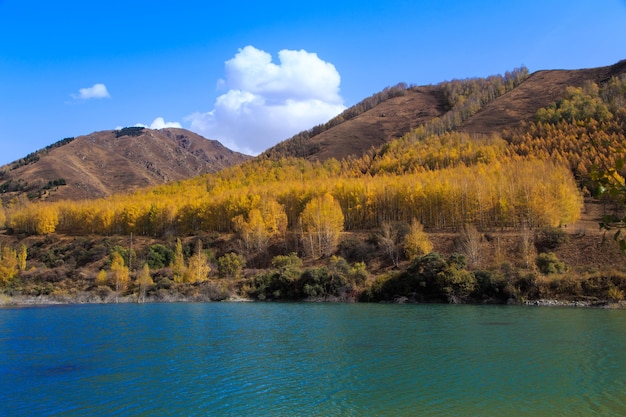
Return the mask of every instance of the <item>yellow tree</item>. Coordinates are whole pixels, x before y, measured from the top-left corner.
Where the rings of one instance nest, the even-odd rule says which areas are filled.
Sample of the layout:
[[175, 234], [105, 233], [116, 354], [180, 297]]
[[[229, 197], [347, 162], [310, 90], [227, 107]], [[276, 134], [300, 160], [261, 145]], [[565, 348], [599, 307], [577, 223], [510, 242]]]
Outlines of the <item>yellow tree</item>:
[[56, 208], [48, 205], [43, 205], [45, 206], [40, 206], [36, 213], [35, 218], [35, 231], [37, 234], [44, 235], [54, 233], [59, 222], [58, 212]]
[[248, 253], [265, 251], [272, 237], [283, 235], [287, 228], [287, 216], [285, 212], [284, 207], [271, 197], [263, 200], [258, 207], [249, 210], [246, 220], [243, 215], [239, 215], [233, 218], [233, 225], [245, 249]]
[[173, 276], [175, 282], [183, 282], [185, 274], [187, 269], [185, 263], [182, 246], [182, 243], [180, 239], [177, 239], [175, 250], [174, 257], [171, 268], [172, 268]]
[[115, 286], [116, 294], [126, 289], [128, 285], [130, 278], [129, 270], [125, 265], [122, 256], [118, 252], [114, 252], [112, 256], [111, 271], [111, 278]]
[[1, 203], [0, 204], [0, 229], [4, 228], [6, 223], [6, 215], [5, 210]]
[[211, 270], [207, 256], [202, 249], [202, 244], [199, 240], [196, 249], [195, 253], [189, 260], [189, 264], [184, 275], [184, 282], [193, 283], [206, 281]]
[[27, 254], [27, 250], [26, 246], [22, 244], [20, 248], [20, 250], [18, 254], [17, 252], [18, 269], [21, 271], [25, 271], [26, 269]]
[[310, 254], [314, 257], [319, 257], [331, 255], [336, 248], [341, 233], [344, 227], [344, 216], [340, 205], [329, 192], [322, 196], [314, 198], [306, 205], [301, 215], [301, 222], [303, 237], [307, 244]]
[[238, 235], [246, 252], [251, 253], [257, 251], [261, 251], [265, 249], [271, 236], [269, 230], [267, 230], [262, 214], [259, 209], [253, 209], [248, 212], [247, 221], [242, 214], [233, 218], [233, 222], [234, 228]]
[[407, 257], [412, 260], [417, 257], [425, 255], [432, 251], [433, 246], [428, 236], [424, 231], [423, 226], [417, 219], [414, 219], [411, 224], [408, 232], [404, 239], [404, 250]]
[[16, 251], [5, 245], [0, 252], [0, 285], [5, 285], [11, 282], [11, 280], [17, 276], [18, 272], [18, 261]]
[[107, 286], [108, 284], [108, 276], [107, 271], [104, 270], [100, 270], [97, 275], [95, 280], [95, 284], [98, 286]]
[[144, 263], [142, 270], [138, 274], [136, 278], [136, 283], [139, 289], [138, 302], [142, 302], [145, 301], [146, 292], [149, 287], [154, 284], [153, 280], [150, 273], [150, 269], [147, 263]]

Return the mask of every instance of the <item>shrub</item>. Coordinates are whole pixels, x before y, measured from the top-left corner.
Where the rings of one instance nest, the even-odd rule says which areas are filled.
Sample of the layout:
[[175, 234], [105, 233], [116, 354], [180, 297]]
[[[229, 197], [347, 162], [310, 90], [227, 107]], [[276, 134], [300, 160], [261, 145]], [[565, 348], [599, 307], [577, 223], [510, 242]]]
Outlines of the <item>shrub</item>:
[[341, 241], [338, 247], [337, 254], [350, 262], [363, 262], [371, 260], [375, 254], [375, 246], [368, 242], [359, 239], [349, 238]]
[[132, 127], [125, 127], [116, 131], [115, 133], [115, 137], [118, 138], [125, 136], [139, 136], [143, 133], [144, 127], [130, 126]]
[[329, 271], [329, 269], [325, 267], [319, 268], [311, 268], [306, 270], [302, 275], [299, 281], [299, 285], [302, 290], [303, 297], [322, 297], [337, 296], [341, 295], [350, 289], [347, 281], [344, 275], [335, 271]]
[[302, 260], [298, 257], [296, 253], [292, 253], [288, 255], [279, 255], [275, 256], [272, 260], [272, 267], [276, 269], [283, 274], [286, 274], [293, 278], [300, 275], [301, 272], [300, 269], [302, 265]]
[[349, 274], [349, 279], [357, 285], [362, 285], [367, 281], [368, 274], [365, 262], [357, 262], [351, 267]]
[[623, 300], [625, 296], [624, 291], [614, 286], [611, 286], [608, 290], [607, 295], [608, 299], [615, 302]]
[[499, 271], [495, 271], [479, 270], [474, 272], [474, 276], [476, 280], [475, 295], [476, 298], [491, 299], [506, 301], [509, 297], [505, 290], [507, 282]]
[[536, 260], [536, 264], [540, 272], [547, 275], [549, 274], [562, 273], [566, 271], [566, 268], [564, 263], [558, 260], [555, 254], [551, 252], [547, 253], [542, 253], [538, 255]]
[[535, 246], [538, 252], [546, 252], [551, 251], [557, 249], [561, 245], [569, 241], [569, 235], [561, 228], [552, 227], [548, 227], [540, 230], [536, 233], [535, 240]]
[[170, 289], [173, 285], [174, 284], [173, 281], [166, 277], [162, 277], [156, 284], [157, 288], [160, 289]]
[[298, 297], [297, 283], [293, 280], [277, 271], [269, 271], [258, 275], [252, 280], [249, 295], [250, 296], [259, 300], [280, 299], [297, 299]]
[[427, 298], [443, 300], [444, 299], [450, 302], [457, 302], [465, 300], [476, 288], [477, 282], [475, 276], [465, 269], [466, 264], [466, 260], [464, 256], [459, 254], [453, 254], [447, 259], [437, 253], [431, 253], [413, 261], [406, 273], [408, 279], [413, 282], [411, 286], [417, 292], [422, 294]]
[[233, 252], [231, 252], [224, 255], [217, 260], [218, 268], [218, 277], [223, 278], [239, 279], [242, 271], [245, 266], [246, 262], [244, 257]]
[[163, 268], [170, 265], [174, 258], [174, 251], [161, 244], [155, 244], [150, 246], [146, 261], [151, 269], [158, 269]]
[[375, 302], [380, 301], [391, 300], [399, 296], [414, 295], [416, 286], [414, 280], [406, 273], [401, 273], [397, 271], [390, 271], [385, 274], [377, 276], [368, 288], [361, 294], [361, 301]]

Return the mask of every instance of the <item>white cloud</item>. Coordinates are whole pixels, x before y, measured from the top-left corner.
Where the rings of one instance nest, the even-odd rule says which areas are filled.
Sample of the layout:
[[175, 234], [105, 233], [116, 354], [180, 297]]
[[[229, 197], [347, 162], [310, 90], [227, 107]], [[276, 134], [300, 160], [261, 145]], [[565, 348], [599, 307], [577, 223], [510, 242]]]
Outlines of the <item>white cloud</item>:
[[150, 124], [149, 128], [152, 129], [174, 128], [182, 128], [181, 124], [177, 122], [165, 122], [164, 118], [160, 117], [158, 117]]
[[157, 117], [150, 125], [147, 125], [142, 123], [138, 123], [133, 126], [138, 127], [142, 127], [151, 129], [156, 130], [166, 128], [182, 128], [181, 124], [177, 122], [165, 122], [164, 118], [161, 117]]
[[278, 55], [279, 64], [273, 63], [271, 55], [252, 46], [247, 46], [225, 63], [225, 80], [218, 80], [218, 87], [229, 90], [215, 100], [213, 111], [205, 112], [197, 112], [187, 116], [185, 120], [191, 122], [191, 129], [211, 139], [216, 139], [232, 149], [251, 154], [257, 154], [296, 133], [327, 121], [344, 110], [343, 100], [339, 94], [340, 76], [333, 64], [320, 60], [317, 54], [305, 51], [281, 50]]
[[70, 95], [75, 99], [78, 100], [96, 99], [103, 98], [109, 98], [111, 97], [105, 85], [101, 83], [95, 83], [92, 87], [84, 88], [79, 89], [79, 93]]

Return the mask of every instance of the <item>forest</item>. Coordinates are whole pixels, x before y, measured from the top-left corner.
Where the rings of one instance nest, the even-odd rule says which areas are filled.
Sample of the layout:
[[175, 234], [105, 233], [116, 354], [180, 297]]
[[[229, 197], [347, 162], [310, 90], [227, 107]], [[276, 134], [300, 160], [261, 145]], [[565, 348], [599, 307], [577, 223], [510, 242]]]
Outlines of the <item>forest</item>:
[[[626, 272], [618, 269], [574, 271], [554, 253], [571, 239], [572, 231], [566, 228], [580, 220], [584, 198], [596, 197], [601, 190], [593, 173], [619, 164], [626, 138], [626, 76], [615, 77], [600, 86], [588, 81], [582, 88], [569, 88], [564, 98], [537, 112], [535, 119], [514, 130], [486, 137], [455, 132], [455, 128], [490, 101], [518, 86], [529, 74], [525, 67], [502, 76], [445, 82], [438, 86], [444, 91], [449, 111], [400, 138], [355, 158], [306, 161], [307, 141], [323, 130], [411, 87], [403, 84], [390, 88], [326, 124], [300, 134], [247, 163], [212, 174], [100, 200], [33, 202], [21, 197], [0, 208], [0, 226], [8, 238], [0, 250], [0, 285], [5, 296], [24, 295], [84, 296], [91, 301], [131, 300], [226, 299], [233, 296], [260, 300], [281, 299], [330, 299], [372, 301], [514, 302], [542, 298], [560, 298], [572, 301], [622, 301], [626, 287]], [[603, 206], [620, 211], [624, 201], [605, 195]], [[626, 172], [614, 172], [620, 182]]]

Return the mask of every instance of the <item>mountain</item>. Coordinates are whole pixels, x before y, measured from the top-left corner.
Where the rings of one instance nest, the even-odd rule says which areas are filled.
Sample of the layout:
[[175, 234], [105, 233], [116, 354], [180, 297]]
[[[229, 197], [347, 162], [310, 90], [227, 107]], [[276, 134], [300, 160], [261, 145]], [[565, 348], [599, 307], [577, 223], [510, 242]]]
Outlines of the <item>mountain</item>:
[[[626, 140], [626, 60], [611, 66], [593, 69], [540, 71], [531, 74], [523, 67], [499, 76], [448, 81], [432, 86], [396, 85], [362, 101], [328, 122], [298, 134], [244, 163], [221, 171], [105, 199], [32, 203], [22, 201], [0, 208], [0, 293], [37, 297], [49, 294], [62, 300], [113, 301], [118, 299], [187, 300], [224, 299], [229, 288], [235, 296], [261, 300], [342, 299], [346, 296], [371, 301], [524, 302], [543, 299], [598, 303], [626, 299], [626, 271], [619, 245], [608, 246], [598, 222], [621, 231], [614, 238], [623, 237], [623, 206], [617, 201], [593, 198], [602, 187], [622, 191], [621, 183], [592, 172], [592, 167], [613, 167], [621, 177], [626, 177], [621, 151]], [[65, 139], [4, 168], [0, 189], [8, 198], [27, 191], [33, 198], [79, 197], [81, 192], [110, 193], [174, 179], [173, 169], [184, 167], [186, 176], [197, 175], [192, 166], [199, 159], [209, 159], [206, 139], [196, 143], [189, 132], [178, 130], [151, 131], [136, 127]], [[116, 272], [128, 268], [127, 277], [140, 278], [145, 264], [152, 269], [153, 284], [141, 289], [144, 278], [121, 291]], [[203, 248], [210, 249], [216, 262], [210, 265]], [[321, 159], [348, 158], [339, 163]]]
[[425, 86], [408, 89], [403, 95], [385, 100], [371, 109], [314, 137], [313, 141], [319, 146], [319, 151], [310, 156], [316, 159], [323, 160], [330, 158], [342, 159], [349, 156], [359, 156], [371, 148], [376, 148], [392, 140], [400, 137], [424, 123], [445, 113], [445, 100], [441, 91], [434, 87]]
[[[525, 68], [500, 76], [449, 81], [427, 86], [410, 86], [399, 84], [365, 99], [328, 122], [298, 134], [265, 151], [259, 158], [303, 157], [310, 160], [339, 159], [357, 157], [418, 129], [422, 135], [455, 131], [481, 136], [495, 134], [514, 129], [533, 118], [537, 111], [563, 98], [568, 87], [581, 87], [590, 81], [601, 85], [614, 76], [626, 73], [626, 59], [610, 66], [575, 70], [544, 70], [529, 74]], [[0, 168], [0, 196], [5, 202], [20, 194], [28, 194], [31, 199], [90, 199], [192, 177], [216, 171], [245, 161], [251, 158], [229, 150], [220, 144], [183, 129], [154, 130], [132, 127], [119, 130], [98, 132], [76, 138], [65, 139], [13, 163]]]
[[0, 196], [5, 201], [25, 192], [31, 198], [54, 200], [67, 199], [77, 200], [104, 197], [112, 194], [188, 178], [238, 164], [248, 160], [249, 156], [230, 150], [215, 140], [208, 140], [188, 130], [172, 128], [153, 130], [145, 128], [132, 127], [119, 130], [102, 131], [79, 137], [65, 139], [31, 154], [20, 160], [0, 168]]
[[478, 113], [460, 126], [458, 131], [468, 133], [477, 133], [486, 134], [499, 133], [505, 129], [512, 129], [518, 127], [520, 122], [531, 120], [539, 109], [546, 107], [562, 98], [565, 94], [568, 87], [581, 87], [586, 83], [590, 81], [601, 86], [612, 77], [626, 73], [626, 60], [622, 60], [614, 65], [596, 68], [573, 70], [544, 70], [533, 73], [519, 86], [508, 93], [489, 103]]
[[[441, 128], [432, 132], [455, 131], [472, 134], [489, 135], [516, 128], [523, 122], [531, 120], [539, 110], [563, 98], [568, 87], [581, 87], [590, 80], [600, 86], [614, 76], [626, 73], [626, 59], [610, 66], [575, 70], [541, 70], [528, 75], [522, 71], [502, 77], [496, 76], [480, 79], [454, 80], [431, 86], [407, 86], [402, 84], [377, 94], [348, 109], [341, 115], [325, 124], [298, 134], [268, 150], [261, 155], [268, 158], [279, 158], [285, 156], [295, 156], [315, 160], [324, 160], [330, 158], [342, 159], [351, 156], [359, 157], [372, 148], [376, 148], [408, 133], [420, 125], [436, 121]], [[477, 92], [479, 96], [473, 104], [468, 99]], [[484, 94], [489, 88], [498, 89], [492, 94]]]

